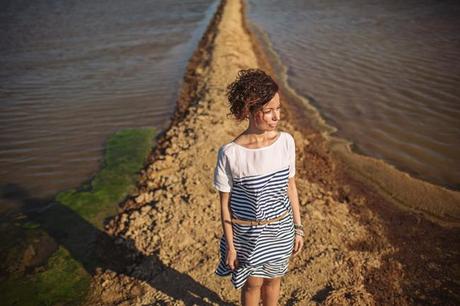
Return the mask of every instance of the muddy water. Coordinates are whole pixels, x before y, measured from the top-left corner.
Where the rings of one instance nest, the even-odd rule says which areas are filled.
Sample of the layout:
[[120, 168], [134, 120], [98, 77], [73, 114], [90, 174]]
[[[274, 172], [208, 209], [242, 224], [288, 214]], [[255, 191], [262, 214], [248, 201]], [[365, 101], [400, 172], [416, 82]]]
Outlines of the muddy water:
[[340, 1], [336, 0], [274, 1], [249, 0], [247, 13], [249, 21], [267, 40], [267, 47], [272, 49], [286, 72], [287, 82], [299, 95], [307, 97], [330, 126], [337, 130], [334, 135], [352, 141], [353, 151], [381, 159], [414, 176], [456, 190], [460, 188], [460, 2], [427, 0], [417, 1], [374, 1], [366, 0]]
[[100, 166], [106, 138], [119, 129], [151, 126], [161, 129], [165, 128], [174, 109], [177, 94], [187, 61], [195, 48], [216, 8], [217, 1], [208, 0], [164, 1], [109, 1], [105, 0], [89, 1], [42, 1], [3, 1], [0, 5], [0, 175], [1, 196], [0, 212], [28, 204], [33, 206], [40, 202], [46, 202], [58, 191], [78, 186], [93, 176]]

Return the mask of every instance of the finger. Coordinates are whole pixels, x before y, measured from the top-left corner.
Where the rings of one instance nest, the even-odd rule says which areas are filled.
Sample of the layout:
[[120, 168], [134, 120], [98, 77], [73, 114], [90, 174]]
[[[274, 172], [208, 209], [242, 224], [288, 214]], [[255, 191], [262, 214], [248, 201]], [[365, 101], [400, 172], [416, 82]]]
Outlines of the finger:
[[293, 252], [292, 250], [293, 255], [295, 255], [297, 251], [297, 241], [295, 241], [294, 243]]
[[227, 259], [226, 261], [226, 265], [230, 270], [234, 270], [233, 269], [231, 261]]
[[300, 249], [300, 244], [298, 240], [296, 240], [294, 249], [295, 251], [294, 250], [294, 255], [297, 255], [299, 253]]
[[300, 253], [301, 249], [302, 251], [303, 244], [303, 240], [299, 240], [298, 242], [298, 246], [296, 254]]

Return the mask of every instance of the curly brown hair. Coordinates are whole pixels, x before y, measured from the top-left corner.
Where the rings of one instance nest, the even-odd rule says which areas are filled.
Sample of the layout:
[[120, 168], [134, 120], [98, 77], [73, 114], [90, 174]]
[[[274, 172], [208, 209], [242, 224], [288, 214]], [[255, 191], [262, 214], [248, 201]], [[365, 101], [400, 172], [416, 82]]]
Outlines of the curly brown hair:
[[230, 114], [233, 114], [236, 120], [241, 121], [249, 117], [249, 113], [253, 114], [260, 110], [263, 106], [271, 100], [278, 91], [278, 85], [271, 77], [262, 70], [258, 69], [249, 69], [245, 70], [240, 70], [235, 81], [228, 85], [226, 96], [227, 96], [230, 108]]

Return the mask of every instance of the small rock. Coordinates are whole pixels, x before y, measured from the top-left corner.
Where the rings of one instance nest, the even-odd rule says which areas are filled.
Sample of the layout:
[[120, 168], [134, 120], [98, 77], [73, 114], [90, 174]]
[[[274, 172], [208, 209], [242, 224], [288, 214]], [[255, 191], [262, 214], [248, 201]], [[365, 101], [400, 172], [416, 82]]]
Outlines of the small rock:
[[145, 195], [143, 194], [141, 194], [135, 198], [136, 203], [140, 204], [144, 202]]
[[[141, 208], [141, 210], [142, 214], [146, 214], [153, 208], [149, 205], [147, 205]], [[150, 196], [153, 198], [153, 195]]]

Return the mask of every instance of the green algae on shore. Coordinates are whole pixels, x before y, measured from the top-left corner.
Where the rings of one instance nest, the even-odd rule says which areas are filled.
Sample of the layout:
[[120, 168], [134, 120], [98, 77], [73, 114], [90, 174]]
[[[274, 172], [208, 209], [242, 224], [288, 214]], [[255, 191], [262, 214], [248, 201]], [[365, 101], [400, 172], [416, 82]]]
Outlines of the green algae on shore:
[[104, 164], [101, 171], [93, 178], [90, 184], [84, 185], [82, 190], [77, 190], [73, 189], [59, 193], [56, 197], [56, 201], [70, 208], [76, 212], [86, 220], [101, 229], [103, 220], [109, 215], [116, 213], [118, 207], [113, 203], [120, 203], [134, 188], [136, 183], [137, 175], [144, 165], [146, 159], [152, 148], [152, 140], [156, 132], [151, 128], [144, 129], [128, 129], [122, 130], [114, 134], [108, 141], [105, 156]]
[[21, 305], [25, 306], [46, 305], [53, 305], [61, 303], [68, 305], [79, 305], [86, 295], [90, 284], [90, 277], [79, 262], [72, 258], [67, 250], [60, 246], [59, 248], [48, 260], [47, 264], [39, 269], [40, 271], [34, 272], [29, 275], [18, 275], [10, 276], [8, 280], [0, 282], [0, 289], [4, 305]]
[[[107, 143], [102, 168], [91, 181], [77, 190], [73, 189], [58, 193], [50, 207], [41, 213], [31, 213], [21, 217], [19, 221], [3, 224], [0, 230], [0, 238], [4, 243], [0, 255], [3, 276], [0, 282], [2, 305], [53, 305], [58, 304], [77, 305], [83, 302], [89, 290], [91, 275], [101, 262], [101, 258], [94, 250], [96, 238], [102, 234], [103, 220], [117, 212], [118, 205], [134, 190], [139, 172], [144, 166], [153, 146], [156, 132], [153, 128], [120, 130], [110, 137]], [[40, 248], [50, 248], [50, 244], [55, 246], [50, 250], [40, 250]], [[48, 254], [37, 260], [37, 254]], [[42, 241], [55, 241], [52, 243], [39, 243]]]

